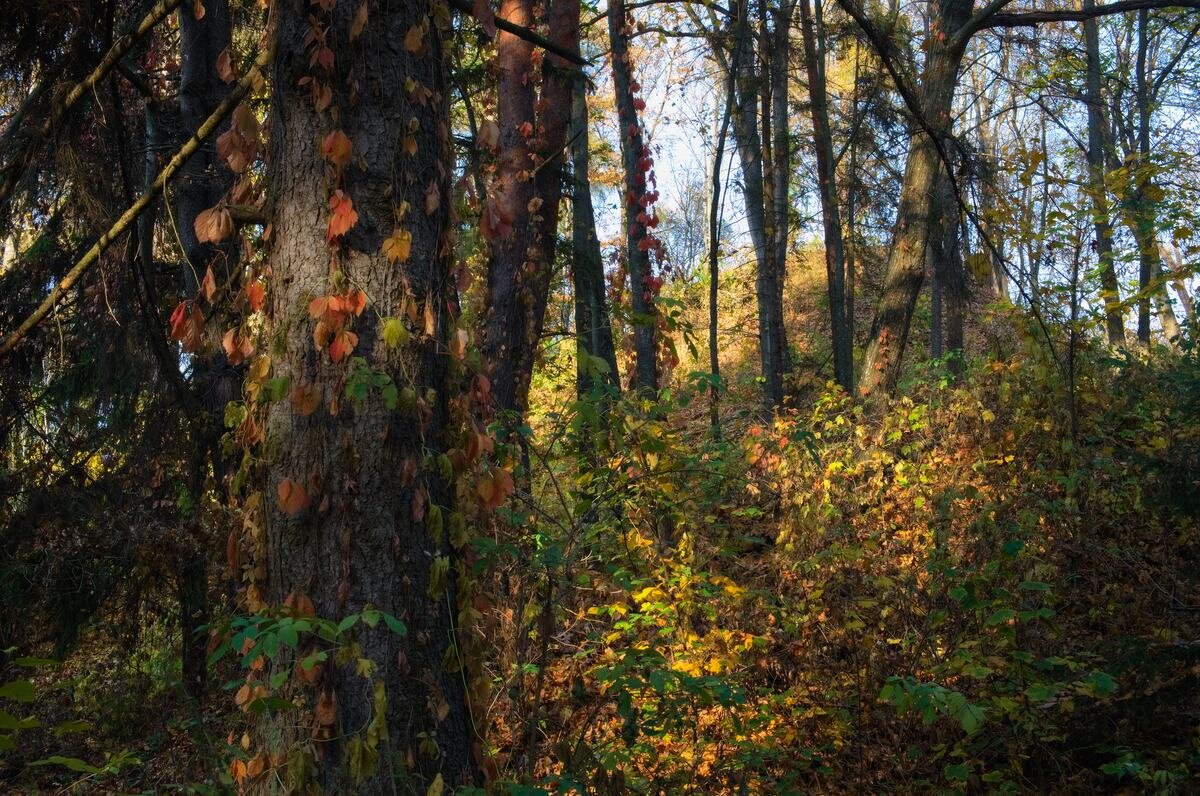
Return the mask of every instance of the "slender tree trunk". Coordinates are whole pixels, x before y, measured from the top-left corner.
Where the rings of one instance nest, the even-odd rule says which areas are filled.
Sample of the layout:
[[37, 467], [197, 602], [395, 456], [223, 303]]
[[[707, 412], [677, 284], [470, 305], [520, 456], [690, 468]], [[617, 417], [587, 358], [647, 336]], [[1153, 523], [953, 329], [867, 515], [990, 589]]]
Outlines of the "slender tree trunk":
[[[859, 392], [867, 396], [891, 392], [898, 378], [913, 313], [924, 277], [926, 247], [931, 232], [933, 205], [942, 168], [939, 152], [928, 134], [922, 130], [914, 133], [910, 146], [897, 214], [896, 226], [881, 298], [877, 307], [859, 381]], [[920, 108], [927, 123], [940, 135], [949, 129], [951, 108], [962, 54], [961, 48], [952, 46], [955, 38], [950, 33], [960, 29], [971, 13], [972, 0], [943, 0], [938, 5], [937, 24], [946, 41], [931, 36], [921, 83]]]
[[[784, 295], [786, 283], [787, 250], [790, 237], [790, 178], [792, 173], [791, 162], [789, 103], [789, 78], [791, 43], [791, 22], [796, 0], [778, 0], [774, 15], [769, 56], [771, 139], [771, 194], [772, 242], [771, 263], [774, 274], [773, 316], [776, 322], [774, 336], [779, 346], [779, 359], [783, 376], [791, 371], [792, 362], [784, 314]], [[824, 25], [820, 18], [818, 1], [818, 26]], [[819, 32], [824, 41], [823, 26]], [[764, 13], [764, 24], [768, 16]]]
[[1152, 299], [1157, 306], [1164, 335], [1169, 342], [1177, 339], [1180, 331], [1165, 285], [1162, 279], [1162, 264], [1157, 237], [1157, 202], [1154, 197], [1157, 191], [1152, 170], [1151, 151], [1151, 78], [1148, 72], [1147, 57], [1149, 46], [1149, 17], [1146, 8], [1138, 11], [1138, 43], [1135, 73], [1135, 97], [1137, 116], [1137, 169], [1135, 177], [1135, 200], [1136, 216], [1134, 230], [1139, 252], [1139, 269], [1138, 340], [1144, 345], [1150, 342], [1150, 308]]
[[737, 17], [732, 22], [734, 33], [734, 53], [730, 63], [736, 64], [734, 84], [736, 101], [732, 118], [742, 177], [742, 192], [749, 233], [756, 260], [756, 294], [759, 328], [758, 333], [764, 404], [768, 413], [782, 403], [784, 363], [782, 345], [778, 335], [781, 329], [779, 292], [773, 258], [774, 248], [769, 237], [764, 172], [763, 143], [759, 123], [760, 76], [754, 68], [755, 52], [748, 16], [748, 0], [740, 0], [735, 4]]
[[964, 353], [963, 349], [966, 294], [965, 272], [960, 241], [960, 210], [948, 177], [943, 175], [939, 190], [936, 224], [930, 245], [938, 278], [942, 307], [945, 353], [950, 356], [949, 369], [956, 376], [961, 373]]
[[629, 51], [630, 23], [623, 0], [610, 0], [608, 19], [614, 87], [616, 101], [624, 177], [623, 215], [626, 238], [626, 260], [634, 318], [633, 322], [636, 369], [635, 389], [653, 394], [658, 387], [656, 313], [649, 282], [652, 272], [649, 251], [644, 245], [650, 233], [636, 218], [644, 209], [641, 200], [648, 191], [644, 170], [639, 167], [639, 160], [649, 156], [634, 101], [631, 57]]
[[824, 66], [825, 50], [820, 0], [815, 0], [815, 21], [807, 0], [799, 0], [805, 52], [818, 182], [824, 228], [824, 243], [831, 322], [831, 339], [833, 351], [835, 380], [849, 393], [853, 390], [852, 338], [846, 317], [845, 278], [846, 265], [832, 139], [829, 123]]
[[[383, 794], [396, 792], [398, 775], [405, 789], [423, 793], [439, 774], [448, 792], [474, 783], [476, 736], [466, 699], [456, 618], [456, 551], [431, 529], [433, 505], [446, 517], [454, 512], [454, 490], [433, 462], [453, 444], [449, 424], [459, 378], [447, 353], [453, 328], [453, 282], [445, 277], [452, 265], [451, 178], [447, 70], [432, 1], [373, 6], [358, 46], [349, 43], [357, 5], [339, 2], [329, 13], [328, 41], [337, 43], [337, 61], [329, 76], [338, 122], [314, 109], [311, 92], [300, 79], [312, 73], [306, 41], [311, 5], [305, 0], [286, 0], [275, 8], [281, 19], [273, 87], [269, 179], [273, 188], [270, 302], [272, 375], [316, 391], [321, 400], [314, 414], [300, 414], [287, 399], [270, 405], [266, 429], [267, 475], [263, 484], [268, 603], [278, 605], [291, 595], [307, 594], [318, 616], [337, 619], [370, 605], [399, 617], [408, 627], [403, 636], [384, 627], [355, 626], [361, 654], [378, 668], [366, 678], [353, 665], [326, 667], [314, 687], [313, 700], [336, 708], [333, 724], [322, 728], [314, 785], [327, 793]], [[352, 355], [373, 373], [386, 374], [413, 398], [390, 410], [377, 390], [357, 403], [343, 395], [349, 360], [333, 363], [324, 346], [316, 347], [309, 307], [314, 298], [340, 293], [351, 285], [364, 291], [371, 305], [350, 322], [357, 339]], [[357, 212], [357, 222], [331, 247], [326, 238], [332, 175], [318, 144], [336, 123], [354, 147], [340, 184]], [[386, 736], [375, 736], [380, 767], [361, 781], [351, 781], [343, 771], [349, 742], [371, 743], [366, 731], [377, 707], [376, 683], [382, 686], [386, 702]], [[403, 316], [406, 302], [417, 302], [421, 320], [408, 343], [393, 349], [384, 343], [381, 318]], [[411, 234], [411, 256], [402, 264], [389, 262], [380, 248], [399, 223]], [[308, 503], [285, 513], [275, 499], [280, 489], [302, 487]], [[425, 103], [414, 105], [405, 86], [408, 81], [429, 90]], [[419, 49], [399, 45], [416, 26], [422, 32]], [[353, 104], [347, 90], [351, 73], [362, 90]], [[408, 134], [416, 147], [396, 146]], [[397, 207], [409, 206], [399, 221]]]
[[710, 424], [715, 436], [719, 439], [721, 432], [719, 413], [720, 385], [720, 365], [718, 345], [718, 327], [719, 255], [721, 224], [721, 181], [727, 135], [735, 97], [735, 92], [732, 73], [726, 75], [723, 108], [713, 160], [709, 214], [709, 270], [708, 312], [709, 330], [708, 337], [710, 369], [712, 380], [710, 391]]
[[[581, 79], [576, 81], [572, 99], [572, 125], [570, 143], [574, 182], [572, 209], [572, 235], [574, 303], [577, 345], [577, 393], [582, 396], [599, 384], [618, 392], [620, 388], [606, 289], [601, 247], [596, 232], [589, 173], [590, 161], [586, 83]], [[599, 372], [590, 359], [598, 359], [608, 367], [607, 373]]]
[[[1125, 328], [1113, 250], [1113, 237], [1105, 178], [1106, 171], [1105, 164], [1107, 145], [1105, 138], [1107, 127], [1101, 90], [1101, 71], [1097, 20], [1091, 19], [1083, 22], [1086, 56], [1086, 97], [1088, 116], [1088, 144], [1087, 155], [1095, 237], [1095, 248], [1099, 263], [1102, 300], [1105, 308], [1107, 336], [1110, 345], [1121, 346], [1125, 344]], [[1094, 7], [1094, 0], [1083, 0], [1083, 8], [1087, 10]]]

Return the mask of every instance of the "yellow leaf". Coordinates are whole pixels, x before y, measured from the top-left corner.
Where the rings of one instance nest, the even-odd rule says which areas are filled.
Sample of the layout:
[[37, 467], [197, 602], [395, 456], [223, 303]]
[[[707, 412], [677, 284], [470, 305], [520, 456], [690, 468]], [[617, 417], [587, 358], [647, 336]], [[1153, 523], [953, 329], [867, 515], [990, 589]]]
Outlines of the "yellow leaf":
[[390, 262], [398, 262], [403, 263], [408, 260], [411, 252], [412, 234], [408, 229], [398, 228], [382, 243], [382, 251]]
[[438, 773], [430, 785], [425, 796], [442, 796], [444, 789], [444, 780], [442, 774]]

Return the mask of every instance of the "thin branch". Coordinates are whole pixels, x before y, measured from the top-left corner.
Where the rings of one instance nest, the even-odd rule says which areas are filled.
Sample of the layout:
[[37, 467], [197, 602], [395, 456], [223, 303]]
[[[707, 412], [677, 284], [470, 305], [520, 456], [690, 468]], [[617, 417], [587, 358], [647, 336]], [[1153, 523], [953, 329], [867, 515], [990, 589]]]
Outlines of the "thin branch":
[[978, 26], [971, 30], [969, 22], [957, 35], [968, 37], [979, 30], [1000, 27], [1024, 27], [1053, 22], [1076, 22], [1104, 16], [1146, 9], [1162, 9], [1177, 8], [1200, 9], [1200, 0], [1123, 0], [1119, 2], [1096, 6], [1089, 9], [1072, 9], [1003, 13], [997, 13], [985, 19], [971, 20]]
[[114, 240], [126, 231], [142, 211], [157, 198], [174, 175], [202, 144], [232, 112], [262, 77], [262, 72], [273, 56], [274, 44], [272, 39], [263, 49], [256, 61], [225, 98], [159, 173], [154, 181], [62, 278], [42, 303], [0, 344], [0, 360], [10, 353], [23, 338], [45, 318]]
[[[547, 38], [529, 29], [511, 22], [499, 16], [495, 16], [494, 21], [495, 27], [516, 36], [537, 46], [577, 66], [586, 67], [589, 62], [578, 54], [560, 46]], [[460, 12], [473, 17], [473, 8], [471, 0], [449, 0], [449, 5]]]

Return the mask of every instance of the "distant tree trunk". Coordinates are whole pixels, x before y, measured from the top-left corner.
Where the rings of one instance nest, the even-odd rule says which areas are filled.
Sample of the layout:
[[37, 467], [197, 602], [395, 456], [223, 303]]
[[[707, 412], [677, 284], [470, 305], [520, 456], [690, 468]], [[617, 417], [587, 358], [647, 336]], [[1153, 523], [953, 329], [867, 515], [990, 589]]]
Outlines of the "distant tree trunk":
[[937, 199], [936, 222], [930, 242], [935, 272], [938, 276], [939, 291], [941, 298], [944, 334], [944, 352], [949, 355], [949, 368], [952, 374], [959, 375], [962, 369], [966, 294], [965, 273], [960, 240], [960, 209], [949, 178], [943, 174]]
[[[770, 151], [771, 173], [770, 210], [772, 238], [771, 266], [774, 272], [775, 293], [772, 297], [776, 327], [774, 333], [779, 349], [779, 360], [782, 368], [781, 377], [791, 371], [792, 363], [787, 334], [783, 300], [786, 284], [787, 251], [790, 238], [790, 179], [792, 174], [790, 141], [791, 137], [788, 90], [790, 83], [791, 23], [796, 0], [778, 0], [775, 10], [769, 50], [771, 145]], [[825, 35], [817, 1], [819, 33], [823, 42]], [[764, 6], [763, 21], [767, 19], [766, 0], [762, 0]]]
[[852, 335], [846, 318], [845, 277], [846, 263], [839, 204], [833, 146], [829, 123], [824, 66], [825, 53], [823, 25], [820, 0], [815, 0], [815, 15], [810, 9], [809, 0], [799, 0], [804, 45], [818, 182], [824, 228], [824, 242], [835, 380], [848, 392], [853, 391]]
[[[360, 40], [382, 46], [340, 45], [329, 82], [340, 112], [336, 123], [354, 146], [341, 182], [359, 218], [332, 251], [326, 239], [331, 175], [317, 145], [334, 123], [314, 108], [310, 88], [299, 83], [310, 72], [308, 0], [286, 0], [275, 8], [281, 19], [274, 76], [268, 180], [272, 188], [269, 310], [273, 325], [272, 375], [314, 389], [321, 399], [315, 414], [301, 415], [288, 400], [271, 403], [266, 426], [264, 501], [268, 603], [280, 606], [290, 595], [307, 594], [320, 617], [337, 619], [371, 605], [406, 622], [406, 635], [360, 623], [355, 629], [362, 656], [378, 666], [372, 678], [385, 687], [387, 735], [378, 739], [378, 770], [359, 783], [347, 778], [344, 763], [348, 741], [363, 734], [373, 714], [373, 686], [353, 665], [327, 667], [314, 687], [322, 702], [336, 706], [335, 723], [326, 727], [313, 785], [327, 793], [383, 794], [396, 792], [399, 773], [407, 789], [423, 793], [440, 773], [447, 793], [475, 782], [475, 735], [466, 700], [456, 621], [455, 551], [430, 529], [431, 505], [448, 517], [454, 510], [454, 491], [436, 467], [425, 466], [454, 444], [447, 424], [458, 381], [447, 354], [453, 327], [452, 246], [449, 87], [443, 55], [444, 32], [429, 22], [437, 4], [427, 1], [373, 6]], [[345, 278], [369, 297], [369, 309], [350, 321], [358, 338], [352, 354], [373, 372], [387, 374], [402, 389], [413, 389], [415, 405], [389, 410], [377, 390], [359, 403], [344, 396], [347, 362], [333, 363], [324, 346], [314, 348], [314, 323], [307, 317], [312, 299], [346, 289]], [[409, 343], [393, 349], [384, 343], [381, 317], [402, 316], [405, 302], [416, 300], [422, 322]], [[380, 247], [397, 225], [397, 206], [409, 206], [401, 223], [411, 235], [411, 256], [402, 266], [388, 261]], [[329, 42], [349, 42], [357, 5], [339, 2], [329, 13]], [[286, 514], [275, 500], [281, 485], [302, 487], [309, 501]], [[405, 87], [408, 80], [431, 91], [422, 105], [414, 105]], [[418, 50], [400, 45], [415, 27], [423, 33]], [[351, 73], [362, 91], [352, 106], [347, 90]], [[413, 137], [407, 152], [396, 145], [406, 134]]]
[[[573, 278], [577, 352], [577, 393], [582, 396], [599, 383], [619, 392], [620, 384], [606, 290], [602, 255], [596, 231], [589, 173], [590, 161], [586, 85], [584, 80], [578, 79], [572, 95], [572, 122], [570, 141], [573, 177], [572, 226]], [[598, 374], [587, 358], [599, 359], [607, 365], [608, 373]]]
[[[1008, 281], [1005, 269], [1005, 242], [993, 220], [997, 205], [997, 181], [999, 174], [997, 145], [995, 131], [1000, 117], [995, 114], [995, 88], [984, 88], [981, 80], [975, 86], [979, 98], [975, 104], [977, 133], [980, 159], [983, 165], [979, 186], [983, 211], [980, 221], [981, 228], [995, 248], [989, 252], [991, 290], [996, 299], [1010, 301]], [[1009, 48], [1005, 39], [1001, 38], [998, 71], [1002, 77], [1008, 74]], [[973, 74], [980, 75], [982, 70], [975, 70]], [[992, 87], [1001, 82], [992, 80]]]
[[724, 83], [725, 89], [723, 108], [713, 160], [709, 214], [709, 270], [708, 312], [709, 330], [708, 338], [710, 367], [712, 382], [710, 393], [710, 424], [715, 436], [719, 438], [721, 433], [719, 410], [720, 388], [720, 365], [718, 345], [718, 327], [719, 255], [721, 224], [721, 181], [727, 135], [735, 94], [732, 73], [727, 73]]
[[926, 271], [930, 279], [929, 287], [931, 315], [929, 332], [930, 336], [929, 344], [930, 356], [935, 359], [942, 357], [944, 353], [943, 312], [943, 297], [941, 267], [932, 239], [930, 243], [926, 248]]
[[638, 202], [647, 192], [645, 176], [637, 163], [647, 152], [634, 100], [631, 60], [629, 49], [630, 24], [623, 0], [611, 0], [608, 7], [608, 20], [612, 66], [624, 179], [623, 213], [626, 242], [626, 264], [630, 285], [636, 364], [635, 383], [632, 388], [654, 394], [658, 385], [657, 357], [656, 310], [648, 287], [652, 272], [649, 251], [641, 245], [649, 231], [636, 220], [644, 207]]
[[1162, 263], [1157, 240], [1157, 202], [1154, 196], [1157, 191], [1152, 171], [1150, 131], [1152, 107], [1151, 89], [1147, 63], [1149, 44], [1149, 32], [1148, 9], [1139, 10], [1137, 20], [1138, 42], [1135, 72], [1135, 99], [1137, 114], [1137, 148], [1135, 183], [1135, 221], [1133, 229], [1139, 250], [1139, 293], [1138, 338], [1143, 345], [1150, 342], [1150, 307], [1152, 298], [1157, 306], [1164, 335], [1169, 342], [1179, 337], [1179, 327], [1165, 285], [1162, 281]]
[[[889, 254], [887, 272], [861, 369], [858, 391], [865, 396], [892, 391], [898, 378], [913, 313], [924, 277], [926, 248], [931, 232], [933, 206], [942, 169], [941, 160], [935, 144], [924, 130], [914, 132], [910, 145], [896, 218], [893, 245]], [[937, 5], [936, 24], [945, 37], [931, 37], [922, 75], [919, 106], [925, 120], [939, 136], [949, 129], [951, 109], [963, 47], [951, 33], [962, 28], [971, 14], [972, 0], [942, 0]]]
[[[1102, 105], [1099, 43], [1097, 21], [1092, 19], [1083, 22], [1086, 56], [1086, 98], [1088, 114], [1088, 143], [1087, 156], [1089, 171], [1089, 192], [1091, 196], [1095, 236], [1095, 247], [1099, 263], [1102, 299], [1105, 307], [1107, 337], [1110, 345], [1121, 346], [1125, 344], [1124, 318], [1120, 306], [1120, 294], [1113, 252], [1113, 237], [1105, 181], [1107, 143], [1105, 139], [1107, 126]], [[1094, 7], [1094, 0], [1083, 0], [1083, 9], [1088, 10]]]
[[[575, 81], [570, 65], [547, 53], [542, 63], [540, 99], [533, 44], [501, 29], [496, 42], [499, 79], [497, 98], [500, 134], [497, 190], [488, 199], [498, 213], [511, 221], [511, 234], [492, 241], [487, 283], [488, 300], [480, 351], [490, 370], [493, 402], [497, 410], [523, 416], [527, 408], [530, 380], [541, 337], [554, 262], [567, 127], [570, 119], [572, 87]], [[578, 47], [579, 0], [556, 0], [548, 6], [549, 39], [567, 48]], [[502, 0], [498, 17], [523, 27], [534, 27], [534, 0]]]
[[1188, 272], [1184, 265], [1180, 251], [1173, 243], [1160, 247], [1160, 255], [1167, 269], [1167, 273], [1178, 297], [1186, 319], [1192, 327], [1192, 334], [1195, 335], [1197, 320], [1195, 303], [1186, 283]]
[[764, 176], [763, 143], [759, 125], [760, 76], [755, 68], [755, 54], [748, 16], [748, 0], [741, 0], [736, 4], [738, 17], [734, 20], [734, 60], [738, 65], [735, 74], [734, 134], [742, 173], [742, 191], [748, 226], [757, 266], [756, 295], [758, 312], [760, 360], [765, 408], [769, 412], [782, 403], [784, 370], [783, 346], [779, 336], [782, 326], [780, 316], [782, 310], [772, 242], [769, 238]]

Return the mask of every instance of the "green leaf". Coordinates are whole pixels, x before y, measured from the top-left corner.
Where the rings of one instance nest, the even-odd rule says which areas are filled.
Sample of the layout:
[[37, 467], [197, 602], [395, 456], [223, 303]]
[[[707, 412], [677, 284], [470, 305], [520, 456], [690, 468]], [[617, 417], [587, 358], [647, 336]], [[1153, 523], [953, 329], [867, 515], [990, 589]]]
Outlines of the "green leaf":
[[996, 626], [1007, 622], [1016, 617], [1016, 613], [1013, 609], [1005, 608], [996, 610], [986, 621], [986, 624], [990, 626]]
[[83, 732], [91, 728], [91, 723], [87, 721], [79, 719], [64, 721], [56, 726], [51, 730], [56, 736], [60, 736], [72, 733]]
[[386, 626], [394, 633], [400, 636], [407, 636], [407, 629], [405, 624], [397, 618], [387, 613], [383, 613], [382, 618]]
[[96, 774], [103, 773], [103, 770], [77, 758], [63, 756], [61, 755], [54, 755], [33, 762], [31, 766], [44, 766], [55, 765], [62, 766], [72, 771], [81, 773]]
[[1020, 584], [1020, 588], [1027, 591], [1046, 592], [1050, 590], [1051, 586], [1047, 583], [1035, 581], [1025, 581]]
[[944, 767], [944, 774], [947, 779], [954, 781], [966, 781], [969, 777], [970, 773], [970, 769], [966, 766], [962, 764], [951, 764]]
[[15, 730], [32, 729], [40, 726], [40, 722], [35, 718], [20, 719], [4, 711], [0, 711], [0, 730]]
[[34, 688], [31, 682], [27, 680], [15, 680], [0, 686], [0, 697], [26, 703], [33, 702], [35, 698], [35, 693]]
[[358, 622], [360, 618], [359, 614], [351, 614], [342, 619], [337, 628], [337, 632], [339, 635], [349, 630]]
[[57, 664], [58, 662], [53, 659], [37, 657], [22, 657], [14, 660], [13, 662], [15, 665], [29, 668], [39, 668]]

